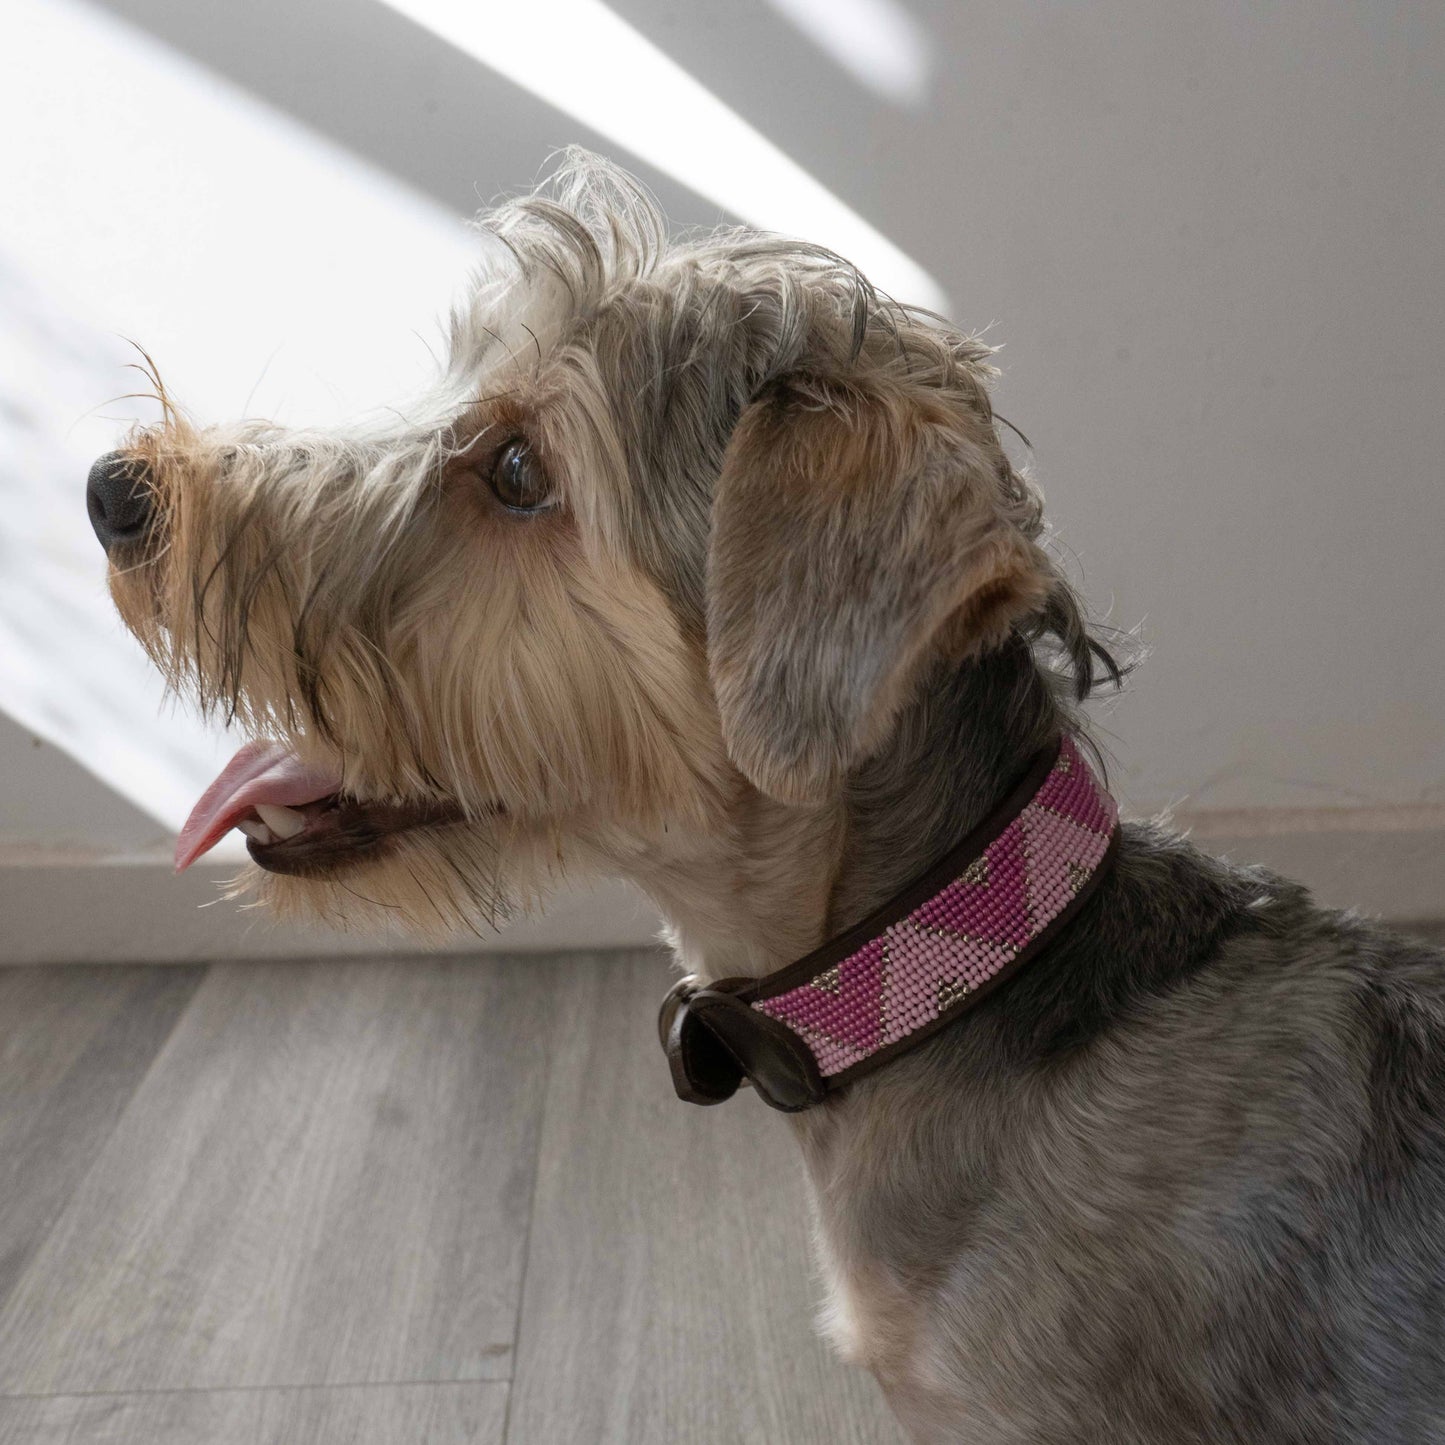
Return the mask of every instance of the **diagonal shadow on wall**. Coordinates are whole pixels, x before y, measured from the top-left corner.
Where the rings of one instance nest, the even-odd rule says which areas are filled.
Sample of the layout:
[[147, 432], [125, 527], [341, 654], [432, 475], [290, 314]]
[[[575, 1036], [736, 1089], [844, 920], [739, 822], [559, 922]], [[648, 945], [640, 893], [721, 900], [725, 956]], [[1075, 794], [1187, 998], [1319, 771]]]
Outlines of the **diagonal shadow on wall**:
[[[216, 0], [100, 0], [106, 9], [386, 170], [460, 214], [471, 215], [501, 192], [527, 184], [552, 149], [574, 142], [611, 155], [622, 148], [376, 0], [247, 0], [243, 6]], [[619, 157], [653, 189], [673, 220], [686, 224], [711, 224], [729, 217], [672, 178], [628, 155]]]

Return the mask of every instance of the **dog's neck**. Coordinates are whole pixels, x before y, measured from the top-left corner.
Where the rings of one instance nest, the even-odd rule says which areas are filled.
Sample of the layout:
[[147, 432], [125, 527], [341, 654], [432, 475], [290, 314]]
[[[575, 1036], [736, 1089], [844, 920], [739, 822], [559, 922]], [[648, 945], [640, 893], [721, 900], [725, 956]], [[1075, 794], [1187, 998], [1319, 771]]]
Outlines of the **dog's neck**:
[[829, 900], [826, 933], [837, 934], [891, 898], [957, 843], [995, 808], [1033, 756], [1056, 739], [1067, 720], [1026, 643], [1016, 639], [1007, 646], [961, 667], [938, 667], [904, 717], [888, 749], [852, 776], [842, 802], [846, 826], [844, 844]]
[[726, 808], [725, 824], [714, 830], [670, 833], [623, 864], [624, 871], [656, 900], [669, 922], [673, 944], [685, 969], [705, 979], [763, 975], [809, 952], [901, 891], [991, 812], [1034, 755], [1058, 736], [1068, 719], [1025, 642], [1016, 642], [962, 667], [936, 667], [920, 686], [886, 749], [853, 775], [840, 799], [815, 807], [784, 806], [741, 784]]

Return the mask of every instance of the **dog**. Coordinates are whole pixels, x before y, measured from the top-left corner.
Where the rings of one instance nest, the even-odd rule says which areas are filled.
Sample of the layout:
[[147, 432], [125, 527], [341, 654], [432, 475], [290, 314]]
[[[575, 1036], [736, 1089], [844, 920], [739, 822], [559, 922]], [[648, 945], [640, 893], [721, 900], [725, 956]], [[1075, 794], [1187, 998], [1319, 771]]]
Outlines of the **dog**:
[[828, 1335], [845, 1358], [871, 1370], [914, 1440], [975, 1445], [1268, 1445], [1445, 1441], [1445, 958], [1356, 916], [1320, 910], [1299, 884], [1212, 858], [1157, 825], [1101, 819], [1109, 855], [1072, 870], [1051, 933], [981, 985], [952, 985], [931, 1025], [860, 1078], [821, 1080], [815, 1056], [763, 1031], [730, 1048], [747, 987], [843, 939], [986, 825], [1037, 758], [1086, 760], [1081, 701], [1125, 670], [1052, 557], [1037, 487], [1007, 456], [990, 402], [990, 348], [934, 316], [888, 299], [828, 250], [739, 228], [674, 239], [642, 187], [600, 158], [570, 152], [548, 184], [484, 216], [490, 259], [451, 321], [449, 355], [433, 388], [387, 417], [342, 432], [192, 423], [155, 382], [164, 418], [95, 463], [87, 494], [119, 612], [174, 687], [253, 737], [196, 808], [177, 851], [182, 866], [239, 825], [255, 864], [240, 882], [275, 911], [355, 926], [397, 921], [425, 935], [494, 923], [537, 900], [565, 870], [624, 876], [656, 900], [686, 984], [667, 1013], [724, 1044], [680, 1064], [679, 1091], [706, 1098], [718, 1060], [789, 1109], [814, 1200]]

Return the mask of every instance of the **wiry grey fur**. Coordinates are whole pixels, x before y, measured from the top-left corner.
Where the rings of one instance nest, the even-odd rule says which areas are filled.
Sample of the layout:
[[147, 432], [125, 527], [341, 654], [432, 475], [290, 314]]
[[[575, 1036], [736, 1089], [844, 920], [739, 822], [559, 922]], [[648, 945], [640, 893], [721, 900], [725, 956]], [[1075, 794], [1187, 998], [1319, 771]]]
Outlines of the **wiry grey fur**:
[[[112, 577], [121, 610], [177, 683], [303, 751], [333, 754], [357, 803], [452, 809], [456, 822], [400, 836], [338, 878], [253, 878], [273, 904], [353, 916], [358, 895], [421, 926], [469, 921], [561, 864], [630, 876], [659, 900], [683, 967], [708, 977], [766, 972], [807, 951], [891, 897], [989, 812], [1034, 752], [1069, 727], [1098, 672], [1118, 673], [1046, 549], [1038, 493], [1003, 453], [988, 400], [987, 348], [934, 318], [886, 299], [828, 251], [738, 230], [673, 242], [647, 196], [604, 162], [572, 156], [550, 191], [504, 205], [486, 220], [503, 253], [453, 320], [450, 363], [433, 392], [385, 423], [347, 435], [293, 435], [255, 424], [197, 430], [178, 419], [132, 443], [157, 492], [157, 544]], [[1352, 916], [1318, 910], [1298, 885], [1214, 860], [1155, 827], [1128, 824], [1114, 869], [1055, 945], [954, 1026], [794, 1122], [816, 1201], [829, 1331], [846, 1355], [873, 1369], [917, 1441], [997, 1445], [1414, 1445], [1445, 1439], [1445, 1008], [1442, 957]], [[555, 512], [524, 520], [502, 516], [466, 468], [511, 427], [535, 436], [559, 485]]]
[[[798, 1127], [824, 1218], [844, 1220], [848, 1249], [873, 1262], [893, 1290], [925, 1302], [918, 1334], [861, 1346], [917, 1439], [987, 1445], [1421, 1444], [1445, 1439], [1445, 986], [1440, 954], [1359, 919], [1315, 908], [1303, 888], [1258, 869], [1234, 869], [1155, 827], [1127, 823], [1116, 868], [1059, 941], [957, 1027], [855, 1086], [837, 1107], [804, 1115]], [[942, 686], [914, 724], [914, 754], [871, 766], [853, 787], [857, 825], [838, 921], [859, 915], [905, 880], [888, 862], [910, 832], [906, 810], [932, 759], [982, 757], [985, 769], [936, 784], [974, 818], [1009, 767], [1000, 748], [1028, 662], [1015, 653]], [[1029, 739], [1049, 704], [1039, 688], [1019, 738]]]

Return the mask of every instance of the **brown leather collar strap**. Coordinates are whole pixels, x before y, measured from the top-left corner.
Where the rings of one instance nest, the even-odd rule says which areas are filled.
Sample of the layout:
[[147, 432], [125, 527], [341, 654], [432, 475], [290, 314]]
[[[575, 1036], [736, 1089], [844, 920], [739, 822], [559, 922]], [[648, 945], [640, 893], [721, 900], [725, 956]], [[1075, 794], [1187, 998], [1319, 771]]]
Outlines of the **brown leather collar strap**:
[[996, 810], [921, 878], [873, 914], [809, 955], [761, 979], [728, 979], [704, 986], [685, 978], [670, 991], [661, 1008], [659, 1029], [679, 1098], [699, 1104], [722, 1103], [748, 1078], [765, 1103], [795, 1113], [930, 1036], [977, 1003], [1053, 940], [1098, 885], [1117, 850], [1117, 807], [1070, 736], [1036, 757]]

